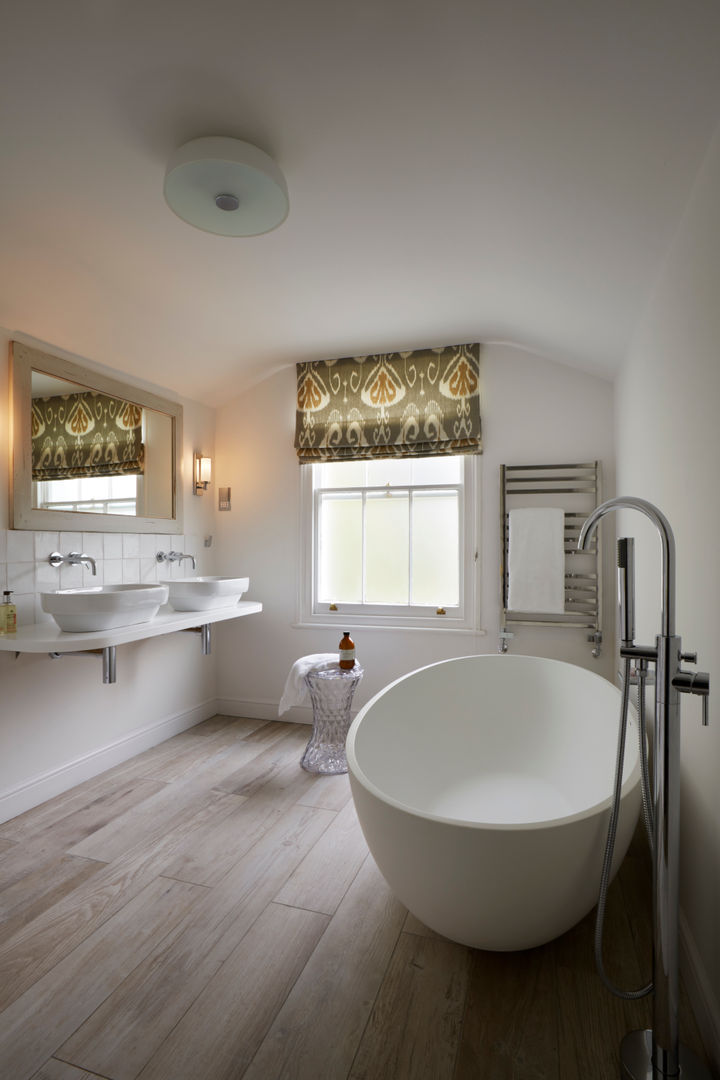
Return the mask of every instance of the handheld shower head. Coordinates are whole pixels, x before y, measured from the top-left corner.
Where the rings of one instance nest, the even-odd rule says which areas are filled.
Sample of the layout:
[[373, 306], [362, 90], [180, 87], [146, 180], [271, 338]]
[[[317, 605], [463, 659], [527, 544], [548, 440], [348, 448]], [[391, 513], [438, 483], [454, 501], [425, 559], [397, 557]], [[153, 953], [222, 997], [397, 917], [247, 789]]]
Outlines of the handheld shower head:
[[619, 618], [619, 635], [622, 646], [630, 646], [634, 643], [635, 631], [634, 574], [634, 538], [625, 537], [618, 539], [617, 550], [618, 584]]

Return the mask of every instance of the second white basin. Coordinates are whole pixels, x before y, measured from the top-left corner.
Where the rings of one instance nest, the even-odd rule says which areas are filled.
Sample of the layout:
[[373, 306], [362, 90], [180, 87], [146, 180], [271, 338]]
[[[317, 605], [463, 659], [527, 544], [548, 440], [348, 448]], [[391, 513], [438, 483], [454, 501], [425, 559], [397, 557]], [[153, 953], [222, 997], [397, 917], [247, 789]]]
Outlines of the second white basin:
[[217, 576], [198, 576], [163, 581], [169, 590], [169, 602], [174, 609], [180, 611], [196, 611], [219, 607], [226, 607], [237, 603], [249, 586], [249, 577], [240, 578]]
[[40, 594], [43, 611], [51, 613], [61, 630], [68, 632], [88, 632], [105, 630], [150, 621], [168, 598], [168, 588], [164, 585], [145, 585], [139, 584], [120, 584], [56, 590]]

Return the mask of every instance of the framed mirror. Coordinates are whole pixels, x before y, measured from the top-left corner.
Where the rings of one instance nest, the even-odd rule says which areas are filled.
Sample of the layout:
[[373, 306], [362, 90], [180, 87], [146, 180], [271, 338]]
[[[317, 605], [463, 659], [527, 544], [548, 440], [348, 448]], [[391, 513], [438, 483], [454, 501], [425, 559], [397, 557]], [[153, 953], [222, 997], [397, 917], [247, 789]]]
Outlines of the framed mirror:
[[170, 534], [182, 532], [182, 486], [179, 481], [182, 446], [182, 405], [18, 342], [12, 342], [10, 356], [10, 386], [12, 417], [10, 515], [12, 528], [48, 531], [144, 532]]

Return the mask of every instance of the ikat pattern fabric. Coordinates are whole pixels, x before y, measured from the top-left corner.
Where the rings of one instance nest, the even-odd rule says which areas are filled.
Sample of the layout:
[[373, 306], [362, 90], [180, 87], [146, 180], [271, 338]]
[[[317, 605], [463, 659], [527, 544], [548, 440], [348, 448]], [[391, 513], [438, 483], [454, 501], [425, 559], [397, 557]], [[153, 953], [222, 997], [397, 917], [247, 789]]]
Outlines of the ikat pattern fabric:
[[297, 364], [297, 401], [295, 445], [300, 462], [439, 455], [482, 452], [479, 398], [479, 343]]
[[34, 481], [142, 473], [144, 454], [142, 439], [142, 409], [134, 403], [97, 392], [86, 391], [80, 393], [34, 399], [32, 403], [31, 434], [32, 438], [32, 476]]

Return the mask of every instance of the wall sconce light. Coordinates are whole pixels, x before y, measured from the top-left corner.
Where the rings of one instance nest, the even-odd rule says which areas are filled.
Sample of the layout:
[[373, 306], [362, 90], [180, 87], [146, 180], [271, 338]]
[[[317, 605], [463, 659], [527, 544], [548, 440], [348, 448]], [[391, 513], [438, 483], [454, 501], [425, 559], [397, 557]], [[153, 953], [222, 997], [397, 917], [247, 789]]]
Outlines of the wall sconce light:
[[208, 456], [203, 456], [200, 452], [195, 452], [193, 456], [193, 489], [195, 495], [202, 495], [208, 487], [211, 480], [212, 459]]

